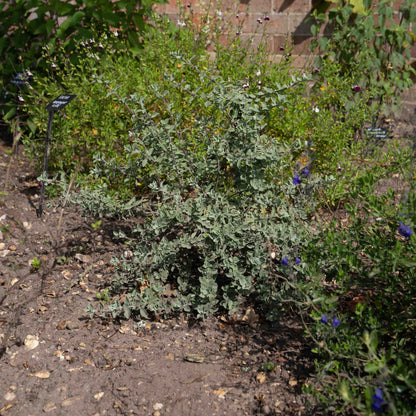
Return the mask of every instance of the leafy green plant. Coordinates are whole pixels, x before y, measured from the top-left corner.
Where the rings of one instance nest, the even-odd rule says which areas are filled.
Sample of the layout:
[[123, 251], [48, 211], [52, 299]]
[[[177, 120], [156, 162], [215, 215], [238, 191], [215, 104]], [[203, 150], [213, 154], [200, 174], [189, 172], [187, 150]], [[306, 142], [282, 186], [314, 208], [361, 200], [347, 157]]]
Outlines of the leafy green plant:
[[[300, 279], [305, 270], [299, 257], [307, 235], [305, 222], [308, 210], [313, 209], [313, 196], [318, 184], [305, 169], [295, 176], [297, 181], [282, 172], [291, 168], [290, 148], [264, 133], [268, 112], [285, 101], [285, 92], [291, 85], [251, 91], [209, 76], [212, 91], [200, 94], [209, 112], [195, 113], [192, 123], [184, 123], [181, 115], [169, 101], [170, 96], [159, 91], [157, 86], [150, 86], [155, 96], [162, 93], [166, 103], [166, 113], [150, 113], [138, 97], [130, 97], [129, 108], [137, 108], [136, 123], [132, 144], [125, 147], [124, 160], [119, 164], [98, 157], [93, 173], [97, 178], [111, 174], [116, 175], [128, 181], [132, 178], [147, 187], [146, 198], [140, 201], [140, 208], [147, 219], [134, 230], [133, 236], [118, 235], [129, 240], [134, 258], [117, 260], [118, 276], [112, 283], [112, 293], [119, 297], [108, 310], [114, 315], [147, 317], [156, 314], [169, 314], [184, 311], [204, 317], [220, 309], [232, 311], [248, 296], [270, 298], [282, 290], [278, 275], [288, 275], [288, 279]], [[267, 312], [270, 316], [279, 310], [277, 296]], [[201, 85], [205, 84], [206, 74], [201, 74]], [[86, 208], [81, 198], [78, 202]], [[194, 95], [188, 91], [191, 100]], [[284, 286], [288, 292], [291, 286]]]
[[390, 189], [386, 194], [377, 195], [372, 188], [350, 189], [351, 203], [346, 206], [347, 221], [342, 225], [334, 221], [312, 240], [307, 258], [323, 286], [314, 288], [314, 296], [317, 301], [311, 314], [312, 322], [307, 328], [307, 334], [316, 342], [316, 358], [317, 379], [326, 388], [314, 390], [315, 395], [328, 407], [336, 408], [339, 413], [369, 415], [377, 414], [414, 415], [416, 399], [416, 388], [414, 328], [415, 313], [414, 266], [415, 240], [413, 234], [415, 223], [409, 207], [412, 203], [414, 194], [412, 186], [413, 178], [411, 164], [402, 166], [404, 172], [402, 186], [410, 188], [405, 205], [399, 205], [397, 195]]
[[[100, 48], [100, 43], [97, 38], [97, 33], [103, 35], [114, 29], [118, 37], [123, 40], [125, 50], [135, 56], [141, 48], [141, 36], [146, 29], [153, 13], [152, 6], [156, 4], [161, 4], [165, 0], [143, 0], [139, 1], [127, 0], [110, 1], [106, 0], [94, 0], [69, 2], [60, 0], [49, 2], [38, 0], [25, 0], [12, 2], [0, 0], [0, 88], [2, 92], [0, 111], [1, 117], [8, 121], [21, 118], [20, 106], [24, 101], [23, 95], [29, 88], [35, 74], [44, 76], [48, 69], [56, 68], [56, 63], [43, 59], [43, 49], [47, 48], [51, 55], [61, 48], [64, 55], [68, 56], [73, 64], [77, 64], [78, 56], [76, 49], [77, 42], [83, 41], [88, 45]], [[18, 85], [13, 85], [9, 82], [17, 77], [21, 78]]]
[[31, 262], [31, 268], [36, 271], [37, 270], [39, 270], [41, 266], [41, 260], [36, 257], [34, 257]]
[[103, 221], [99, 220], [90, 224], [92, 225], [91, 226], [93, 230], [97, 230], [101, 227], [102, 223], [102, 222]]
[[101, 292], [96, 294], [96, 298], [102, 302], [103, 303], [109, 303], [110, 301], [109, 289], [108, 288], [100, 291]]
[[350, 87], [357, 91], [370, 88], [374, 92], [373, 107], [376, 114], [396, 110], [400, 99], [400, 92], [412, 85], [411, 77], [415, 75], [415, 71], [410, 63], [410, 52], [415, 40], [414, 23], [416, 19], [414, 0], [401, 1], [399, 7], [400, 15], [395, 14], [395, 2], [381, 1], [374, 5], [372, 0], [360, 0], [352, 1], [336, 0], [333, 5], [327, 2], [329, 9], [328, 13], [322, 12], [322, 8], [316, 8], [313, 15], [315, 21], [311, 28], [315, 40], [312, 44], [313, 51], [318, 53], [317, 58], [318, 68], [324, 59], [330, 59], [340, 65], [340, 75], [355, 79], [355, 83]]
[[29, 68], [33, 70], [42, 64], [40, 57], [41, 48], [46, 45], [53, 48], [60, 43], [64, 45], [66, 52], [74, 50], [76, 40], [88, 40], [93, 38], [93, 28], [99, 29], [118, 28], [120, 36], [124, 38], [131, 49], [136, 52], [140, 47], [139, 33], [145, 29], [145, 19], [152, 14], [152, 6], [163, 2], [156, 0], [133, 1], [125, 0], [112, 2], [105, 0], [83, 1], [79, 0], [73, 3], [69, 3], [65, 1], [55, 1], [51, 4], [35, 0], [30, 1], [26, 0], [16, 2], [0, 1], [1, 38], [0, 47], [0, 67], [2, 75], [11, 76], [17, 69], [23, 71]]
[[261, 367], [262, 372], [263, 371], [272, 372], [279, 366], [276, 364], [275, 364], [271, 361], [270, 360], [267, 364], [263, 364]]

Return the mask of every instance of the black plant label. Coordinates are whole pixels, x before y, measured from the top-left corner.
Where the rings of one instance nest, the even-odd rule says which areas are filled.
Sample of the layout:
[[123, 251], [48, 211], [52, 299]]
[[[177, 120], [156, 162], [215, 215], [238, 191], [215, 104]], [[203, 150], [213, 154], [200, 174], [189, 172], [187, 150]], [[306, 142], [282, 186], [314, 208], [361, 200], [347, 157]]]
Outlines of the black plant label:
[[77, 96], [75, 95], [60, 95], [48, 104], [45, 108], [49, 111], [57, 111], [62, 109], [63, 108]]

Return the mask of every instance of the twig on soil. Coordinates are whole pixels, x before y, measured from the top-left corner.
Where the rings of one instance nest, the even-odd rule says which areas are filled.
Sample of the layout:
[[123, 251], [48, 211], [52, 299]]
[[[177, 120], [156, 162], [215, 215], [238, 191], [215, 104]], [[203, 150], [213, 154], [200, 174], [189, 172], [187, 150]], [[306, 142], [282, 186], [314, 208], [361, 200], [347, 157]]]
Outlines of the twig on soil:
[[81, 160], [83, 159], [80, 159], [69, 184], [67, 190], [61, 209], [59, 218], [58, 223], [57, 231], [58, 239], [59, 239], [61, 228], [64, 210], [66, 206], [68, 199], [76, 177], [78, 173], [81, 166]]
[[7, 166], [6, 175], [4, 183], [3, 194], [3, 198], [6, 194], [6, 192], [10, 174], [10, 170], [13, 162], [15, 158], [17, 145], [22, 135], [22, 132], [14, 132], [13, 136], [13, 140], [12, 151], [9, 162]]

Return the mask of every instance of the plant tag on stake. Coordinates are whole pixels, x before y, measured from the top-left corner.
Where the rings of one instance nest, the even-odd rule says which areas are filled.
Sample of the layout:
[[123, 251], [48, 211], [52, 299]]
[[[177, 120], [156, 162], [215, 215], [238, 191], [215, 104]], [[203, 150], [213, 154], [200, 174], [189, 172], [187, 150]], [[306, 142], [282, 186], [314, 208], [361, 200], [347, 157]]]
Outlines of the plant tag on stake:
[[10, 84], [15, 85], [18, 87], [20, 87], [26, 85], [28, 82], [29, 81], [27, 75], [21, 72], [19, 72], [10, 80]]
[[71, 101], [77, 96], [75, 95], [60, 95], [51, 102], [44, 108], [50, 112], [54, 112], [62, 109], [63, 108]]
[[[49, 114], [47, 133], [45, 147], [44, 166], [42, 176], [46, 179], [48, 165], [48, 161], [50, 152], [50, 141], [51, 137], [52, 125], [53, 116], [55, 112], [60, 110], [63, 108], [77, 96], [75, 95], [60, 95], [48, 104], [48, 105], [44, 108], [48, 110]], [[37, 215], [39, 218], [42, 216], [43, 206], [43, 202], [45, 190], [45, 183], [43, 180], [41, 183], [41, 192], [40, 196], [39, 207], [37, 211]]]
[[390, 134], [389, 131], [381, 127], [371, 127], [366, 129], [367, 137], [375, 139], [375, 141], [384, 140], [382, 139], [390, 138]]

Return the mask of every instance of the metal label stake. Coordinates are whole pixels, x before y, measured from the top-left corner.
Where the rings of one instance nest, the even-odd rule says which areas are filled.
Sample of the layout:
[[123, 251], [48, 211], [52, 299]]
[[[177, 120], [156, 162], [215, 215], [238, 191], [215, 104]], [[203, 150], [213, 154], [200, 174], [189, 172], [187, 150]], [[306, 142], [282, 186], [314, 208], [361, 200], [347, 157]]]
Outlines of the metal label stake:
[[52, 123], [53, 117], [55, 112], [63, 108], [71, 101], [77, 96], [75, 95], [60, 95], [45, 107], [49, 113], [47, 132], [45, 147], [45, 151], [43, 171], [43, 175], [44, 180], [42, 180], [41, 185], [40, 198], [39, 202], [39, 206], [37, 210], [37, 215], [39, 218], [42, 216], [43, 208], [43, 203], [45, 192], [45, 179], [47, 174], [48, 164], [50, 152], [50, 146], [52, 127]]

